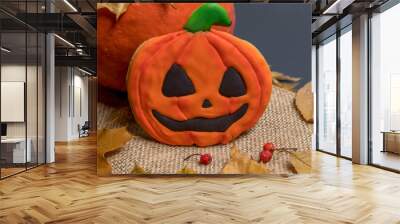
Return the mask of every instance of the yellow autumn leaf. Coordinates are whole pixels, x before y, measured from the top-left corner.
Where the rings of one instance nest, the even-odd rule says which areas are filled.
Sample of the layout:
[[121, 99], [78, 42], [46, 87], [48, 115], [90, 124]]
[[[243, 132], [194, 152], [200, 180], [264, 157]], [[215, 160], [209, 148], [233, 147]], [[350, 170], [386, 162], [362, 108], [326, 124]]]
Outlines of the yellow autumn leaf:
[[108, 163], [106, 159], [106, 154], [115, 151], [119, 149], [129, 141], [133, 136], [127, 129], [127, 127], [120, 127], [122, 128], [108, 129], [103, 129], [98, 131], [97, 140], [97, 171], [98, 175], [102, 176], [106, 176], [111, 174], [111, 167]]
[[136, 164], [133, 169], [132, 168], [131, 174], [147, 174], [145, 170], [140, 166]]
[[230, 155], [230, 161], [227, 162], [222, 170], [222, 174], [265, 174], [269, 173], [269, 171], [265, 166], [265, 165], [254, 160], [250, 158], [250, 156], [246, 153], [242, 153], [235, 145], [231, 148]]
[[249, 163], [247, 170], [247, 173], [250, 174], [264, 174], [269, 173], [266, 167], [260, 163], [254, 160], [250, 160]]
[[196, 174], [198, 173], [194, 170], [190, 168], [187, 168], [185, 165], [185, 167], [178, 171], [177, 170], [177, 174]]
[[118, 20], [120, 16], [124, 14], [127, 10], [130, 4], [131, 3], [98, 3], [97, 5], [97, 9], [106, 8], [115, 15], [116, 19], [117, 20]]
[[303, 151], [301, 152], [289, 152], [290, 157], [289, 161], [291, 166], [292, 166], [294, 172], [298, 174], [310, 173], [312, 169], [311, 160], [311, 152], [309, 151]]

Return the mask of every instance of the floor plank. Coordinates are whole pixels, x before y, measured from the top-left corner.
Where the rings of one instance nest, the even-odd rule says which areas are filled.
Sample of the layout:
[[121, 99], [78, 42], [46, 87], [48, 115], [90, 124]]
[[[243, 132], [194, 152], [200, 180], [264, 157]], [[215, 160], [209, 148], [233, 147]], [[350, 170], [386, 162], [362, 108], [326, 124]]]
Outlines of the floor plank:
[[313, 153], [313, 172], [308, 175], [298, 175], [286, 178], [277, 176], [207, 177], [96, 177], [96, 146], [95, 138], [91, 137], [66, 144], [57, 144], [56, 163], [40, 167], [0, 181], [0, 223], [400, 223], [400, 175], [368, 166], [353, 165], [350, 161], [340, 159], [321, 153]]

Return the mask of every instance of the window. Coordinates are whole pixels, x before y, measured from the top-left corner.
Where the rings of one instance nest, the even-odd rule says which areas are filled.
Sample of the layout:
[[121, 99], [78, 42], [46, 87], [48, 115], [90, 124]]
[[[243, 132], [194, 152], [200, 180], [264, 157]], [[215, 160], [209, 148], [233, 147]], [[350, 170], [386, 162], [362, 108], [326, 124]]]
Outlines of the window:
[[350, 159], [352, 156], [352, 26], [350, 24], [318, 45], [317, 56], [317, 65], [318, 70], [317, 77], [318, 82], [317, 95], [317, 128], [318, 132], [317, 145], [318, 150], [326, 152]]
[[352, 34], [351, 25], [343, 30], [340, 39], [340, 60], [339, 58], [340, 64], [340, 127], [340, 155], [344, 157], [351, 158], [352, 156]]
[[45, 35], [36, 29], [31, 27], [12, 16], [17, 13], [21, 16], [28, 15], [25, 13], [37, 13], [44, 9], [40, 6], [44, 5], [44, 1], [21, 1], [17, 2], [13, 1], [1, 1], [0, 6], [13, 11], [13, 13], [8, 14], [1, 12], [0, 17], [7, 19], [8, 23], [0, 23], [0, 45], [1, 49], [0, 66], [0, 82], [1, 98], [0, 111], [2, 115], [0, 121], [2, 128], [2, 137], [0, 147], [0, 178], [4, 178], [37, 166], [41, 164], [45, 163], [45, 65]]
[[336, 123], [336, 81], [337, 74], [336, 67], [336, 36], [333, 36], [326, 41], [319, 45], [317, 54], [319, 55], [317, 60], [318, 66], [318, 116], [317, 120], [318, 124], [318, 149], [324, 151], [331, 153], [336, 153], [337, 146], [336, 145], [336, 132], [337, 134]]
[[375, 165], [381, 166], [392, 169], [400, 170], [400, 102], [399, 98], [400, 94], [400, 65], [399, 61], [400, 43], [400, 31], [398, 28], [398, 21], [400, 21], [400, 6], [399, 4], [381, 13], [373, 15], [371, 19], [371, 70], [370, 119], [371, 123], [370, 128], [370, 135], [372, 143], [372, 147], [370, 153], [370, 162]]

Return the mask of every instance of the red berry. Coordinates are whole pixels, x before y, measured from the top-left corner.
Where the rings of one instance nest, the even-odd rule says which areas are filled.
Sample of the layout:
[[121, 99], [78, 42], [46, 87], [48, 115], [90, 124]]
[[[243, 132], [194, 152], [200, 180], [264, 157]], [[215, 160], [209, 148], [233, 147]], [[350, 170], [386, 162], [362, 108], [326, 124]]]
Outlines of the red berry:
[[209, 165], [207, 164], [211, 163], [212, 159], [212, 156], [209, 154], [201, 154], [200, 157], [199, 163], [205, 165]]
[[269, 162], [272, 158], [272, 152], [268, 150], [264, 150], [260, 152], [260, 161], [264, 163], [265, 163]]
[[275, 147], [273, 143], [269, 142], [265, 144], [264, 143], [263, 150], [264, 151], [269, 151], [273, 152], [275, 149]]

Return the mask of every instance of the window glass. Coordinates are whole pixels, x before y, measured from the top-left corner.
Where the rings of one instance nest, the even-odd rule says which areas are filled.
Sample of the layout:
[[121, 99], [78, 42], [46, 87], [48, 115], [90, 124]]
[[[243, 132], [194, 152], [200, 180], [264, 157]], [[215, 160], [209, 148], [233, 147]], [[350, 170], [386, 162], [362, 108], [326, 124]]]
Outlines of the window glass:
[[400, 97], [400, 65], [399, 61], [400, 43], [400, 31], [398, 28], [398, 21], [400, 21], [400, 6], [399, 4], [384, 12], [373, 16], [371, 20], [372, 43], [371, 56], [372, 61], [371, 86], [371, 109], [370, 113], [371, 119], [372, 155], [372, 163], [378, 165], [393, 169], [400, 170], [400, 104], [399, 95]]
[[26, 162], [30, 162], [31, 156], [30, 143], [26, 141], [26, 125], [25, 110], [26, 76], [27, 72], [26, 59], [27, 54], [26, 49], [26, 32], [2, 32], [1, 37], [1, 64], [1, 104], [0, 108], [1, 112], [2, 135], [1, 144], [1, 174], [3, 178], [25, 170], [26, 168]]
[[318, 149], [332, 153], [336, 153], [336, 37], [334, 36], [327, 41], [319, 46], [318, 51], [318, 122]]
[[345, 31], [340, 37], [340, 123], [341, 144], [340, 151], [342, 156], [350, 158], [352, 157], [352, 34], [351, 29]]

